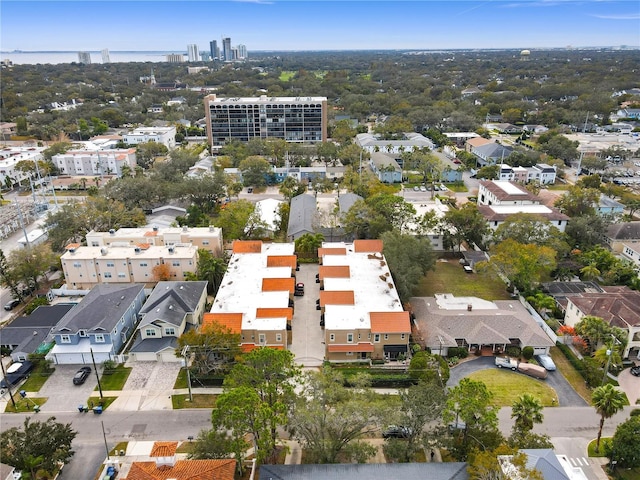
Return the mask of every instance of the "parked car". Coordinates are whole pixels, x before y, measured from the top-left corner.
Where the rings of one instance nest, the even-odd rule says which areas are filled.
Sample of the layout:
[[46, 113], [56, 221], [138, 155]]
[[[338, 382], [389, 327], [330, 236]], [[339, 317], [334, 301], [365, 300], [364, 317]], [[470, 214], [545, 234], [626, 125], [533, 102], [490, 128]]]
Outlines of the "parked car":
[[635, 376], [640, 376], [640, 366], [635, 366], [630, 369], [630, 373]]
[[411, 431], [408, 427], [392, 425], [385, 429], [382, 434], [383, 438], [407, 438], [411, 436]]
[[461, 161], [460, 160], [456, 158], [456, 159], [453, 160], [453, 163], [456, 164], [461, 164]]
[[300, 282], [298, 283], [296, 283], [294, 291], [294, 296], [304, 296], [304, 283]]
[[34, 366], [31, 361], [24, 361], [22, 362], [15, 362], [10, 365], [6, 370], [6, 375], [0, 383], [0, 389], [6, 389], [10, 386], [16, 386], [19, 382], [28, 377]]
[[20, 304], [20, 301], [17, 299], [13, 299], [3, 306], [6, 311], [10, 311], [12, 310]]
[[516, 371], [518, 367], [518, 361], [509, 357], [495, 357], [495, 365], [499, 368], [508, 368], [514, 371]]
[[73, 378], [73, 384], [75, 385], [79, 385], [83, 384], [90, 374], [91, 372], [91, 367], [85, 366], [79, 369], [75, 374]]
[[414, 191], [418, 191], [421, 189], [417, 186], [414, 186], [413, 189]]
[[545, 354], [542, 354], [535, 357], [539, 364], [547, 370], [550, 371], [554, 371], [556, 370], [556, 366], [552, 359], [549, 355]]
[[425, 192], [427, 191], [426, 186], [420, 186], [420, 190], [421, 192]]

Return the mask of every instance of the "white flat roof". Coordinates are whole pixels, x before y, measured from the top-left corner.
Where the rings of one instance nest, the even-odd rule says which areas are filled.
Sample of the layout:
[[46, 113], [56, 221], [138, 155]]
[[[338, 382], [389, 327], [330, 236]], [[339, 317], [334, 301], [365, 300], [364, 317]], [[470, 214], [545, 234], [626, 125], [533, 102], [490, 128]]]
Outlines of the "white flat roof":
[[510, 195], [528, 195], [528, 193], [512, 183], [507, 181], [494, 181], [494, 184]]
[[[74, 252], [68, 251], [63, 254], [61, 259], [66, 260], [81, 259], [85, 260], [90, 259], [113, 259], [113, 260], [138, 258], [143, 259], [156, 259], [161, 257], [168, 259], [172, 257], [177, 258], [192, 258], [197, 252], [196, 246], [182, 244], [174, 247], [164, 246], [156, 246], [152, 245], [145, 249], [143, 247], [136, 253], [134, 245], [122, 246], [105, 246], [101, 247], [83, 246], [78, 247]], [[173, 253], [169, 253], [169, 248], [173, 248]]]
[[493, 302], [481, 299], [477, 297], [456, 297], [452, 294], [448, 293], [446, 294], [437, 294], [434, 296], [436, 305], [441, 309], [448, 310], [467, 310], [469, 305], [472, 305], [472, 310], [497, 310], [498, 306]]

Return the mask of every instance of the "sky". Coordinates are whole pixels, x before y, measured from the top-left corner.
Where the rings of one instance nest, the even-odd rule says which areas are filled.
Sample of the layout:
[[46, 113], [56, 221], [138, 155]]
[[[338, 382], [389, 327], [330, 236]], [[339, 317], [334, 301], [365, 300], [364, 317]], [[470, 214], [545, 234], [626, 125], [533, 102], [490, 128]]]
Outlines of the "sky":
[[506, 48], [531, 49], [575, 47], [618, 46], [640, 47], [640, 0], [464, 0], [436, 1], [424, 0], [402, 1], [387, 0], [323, 1], [290, 0], [194, 1], [148, 0], [70, 1], [0, 0], [0, 51], [96, 51], [107, 48], [111, 51], [165, 51], [186, 52], [187, 44], [197, 44], [200, 50], [208, 50], [210, 41], [230, 36], [232, 47], [243, 43], [249, 52], [271, 50], [299, 51], [304, 50], [431, 49]]

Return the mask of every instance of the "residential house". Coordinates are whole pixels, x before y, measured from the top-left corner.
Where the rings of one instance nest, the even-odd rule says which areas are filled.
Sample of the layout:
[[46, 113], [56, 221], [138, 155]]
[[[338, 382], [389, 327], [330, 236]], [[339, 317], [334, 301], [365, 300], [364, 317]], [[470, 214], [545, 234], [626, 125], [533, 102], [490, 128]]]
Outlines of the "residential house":
[[218, 323], [241, 335], [241, 347], [245, 352], [261, 347], [280, 349], [286, 349], [291, 341], [291, 321], [293, 317], [293, 299], [297, 261], [293, 243], [264, 243], [260, 241], [241, 241], [235, 240], [233, 244], [232, 254], [229, 265], [210, 311], [204, 315], [203, 324]]
[[139, 313], [140, 321], [136, 330], [136, 338], [129, 352], [131, 359], [138, 361], [156, 361], [169, 362], [182, 361], [175, 354], [178, 338], [187, 330], [199, 326], [203, 316], [207, 298], [207, 281], [164, 281], [157, 284], [143, 306]]
[[603, 216], [610, 216], [616, 218], [622, 216], [624, 213], [624, 205], [621, 203], [603, 194], [601, 194], [598, 202], [595, 206], [596, 214]]
[[267, 236], [272, 237], [279, 228], [281, 219], [280, 216], [280, 205], [284, 203], [283, 201], [271, 198], [266, 198], [255, 203], [255, 212], [261, 222], [263, 222], [266, 227]]
[[433, 297], [413, 297], [410, 302], [417, 327], [426, 345], [432, 352], [447, 356], [448, 349], [452, 347], [463, 347], [472, 352], [485, 352], [501, 353], [511, 346], [522, 348], [526, 346], [532, 346], [535, 354], [548, 353], [550, 347], [556, 344], [550, 339], [523, 305], [518, 300], [502, 301], [488, 301], [475, 297], [458, 297], [448, 294], [437, 294]]
[[640, 120], [640, 108], [624, 108], [617, 111], [616, 114], [618, 118], [627, 118], [631, 119]]
[[634, 264], [640, 269], [640, 244], [623, 244], [622, 254], [622, 258], [626, 259], [630, 261]]
[[169, 126], [165, 127], [139, 127], [123, 135], [123, 141], [130, 145], [137, 145], [143, 143], [154, 142], [163, 144], [170, 150], [176, 147], [175, 137], [177, 132], [175, 126]]
[[332, 480], [336, 479], [367, 480], [374, 478], [401, 479], [406, 480], [420, 480], [424, 479], [435, 480], [468, 480], [467, 463], [458, 462], [432, 463], [386, 463], [352, 464], [263, 465], [260, 466], [260, 479], [267, 480]]
[[547, 126], [537, 124], [533, 124], [531, 125], [524, 125], [523, 127], [523, 131], [535, 134], [535, 135], [539, 135], [548, 131], [549, 130]]
[[404, 311], [382, 251], [383, 243], [379, 240], [355, 240], [352, 244], [324, 242], [318, 253], [320, 261], [318, 278], [320, 283], [321, 296], [319, 304], [324, 321], [326, 350], [325, 359], [332, 362], [353, 362], [365, 359], [380, 359], [395, 360], [410, 353], [408, 347], [411, 328], [408, 312]]
[[66, 247], [66, 251], [61, 257], [62, 268], [67, 286], [73, 289], [87, 289], [99, 284], [119, 284], [142, 283], [152, 288], [167, 273], [171, 279], [184, 280], [191, 273], [195, 273], [197, 266], [198, 255], [197, 248], [191, 244], [176, 244], [169, 246], [155, 246], [148, 243], [140, 243], [132, 246], [113, 243], [109, 246], [97, 247], [71, 244]]
[[162, 104], [152, 104], [151, 106], [147, 108], [147, 113], [149, 113], [158, 114], [163, 113], [164, 109]]
[[494, 130], [500, 133], [507, 134], [517, 134], [522, 132], [522, 128], [509, 123], [501, 123], [497, 122], [495, 123], [489, 123], [485, 125], [485, 129], [486, 128], [490, 130]]
[[450, 133], [444, 133], [445, 136], [450, 140], [455, 143], [458, 148], [463, 148], [466, 142], [471, 139], [481, 137], [477, 133], [473, 132], [454, 132]]
[[547, 164], [541, 163], [528, 168], [528, 173], [527, 182], [534, 181], [541, 185], [545, 185], [554, 184], [556, 180], [557, 168], [556, 166], [551, 166]]
[[303, 235], [308, 233], [311, 234], [315, 233], [313, 223], [317, 212], [316, 199], [313, 195], [303, 194], [291, 198], [289, 219], [287, 231], [287, 237], [289, 241], [293, 241]]
[[190, 167], [185, 176], [189, 178], [200, 178], [205, 176], [213, 174], [214, 170], [215, 161], [214, 157], [209, 156], [199, 160], [191, 167]]
[[[534, 470], [540, 473], [541, 480], [583, 480], [586, 478], [581, 468], [573, 465], [565, 455], [556, 455], [552, 449], [522, 449], [518, 451], [526, 456], [526, 460], [525, 467], [532, 472]], [[498, 455], [497, 458], [502, 471], [506, 478], [522, 478], [517, 468], [513, 463], [513, 455]]]
[[633, 248], [637, 245], [640, 245], [640, 221], [633, 221], [631, 222], [616, 223], [608, 226], [605, 238], [606, 242], [613, 252], [618, 253], [622, 253], [625, 245]]
[[86, 244], [91, 247], [116, 246], [135, 246], [139, 244], [148, 244], [154, 246], [164, 246], [191, 245], [199, 249], [207, 250], [216, 255], [221, 254], [223, 247], [223, 238], [221, 228], [212, 226], [206, 227], [167, 227], [161, 228], [155, 226], [151, 227], [144, 227], [122, 228], [105, 232], [90, 231], [86, 236]]
[[4, 463], [0, 463], [0, 480], [19, 480], [22, 476], [20, 472], [15, 472], [15, 467], [8, 465]]
[[410, 232], [414, 234], [428, 237], [431, 243], [433, 250], [438, 251], [445, 251], [443, 240], [444, 238], [442, 230], [437, 226], [428, 231], [424, 231], [422, 227], [418, 223], [418, 219], [430, 212], [434, 213], [436, 219], [441, 220], [449, 210], [449, 206], [441, 202], [437, 197], [432, 200], [422, 201], [409, 201], [416, 211], [415, 219], [406, 225], [406, 231]]
[[502, 145], [498, 143], [490, 142], [476, 147], [472, 147], [471, 153], [476, 156], [477, 162], [479, 166], [484, 166], [504, 163], [504, 160], [508, 158], [514, 150], [510, 147]]
[[52, 331], [56, 344], [45, 357], [57, 364], [80, 364], [101, 363], [106, 360], [112, 360], [118, 355], [132, 334], [145, 299], [144, 285], [140, 284], [114, 285], [98, 284], [84, 298], [59, 321]]
[[235, 480], [236, 459], [219, 459], [191, 460], [178, 458], [177, 450], [178, 442], [155, 442], [148, 456], [148, 460], [142, 460], [138, 454], [136, 461], [121, 466], [118, 477], [124, 480]]
[[479, 182], [478, 199], [477, 201], [478, 205], [531, 205], [540, 203], [535, 195], [521, 186], [510, 181], [484, 180]]
[[493, 143], [495, 141], [487, 139], [483, 137], [477, 136], [478, 137], [473, 137], [465, 141], [465, 152], [471, 153], [473, 149], [481, 146]]
[[58, 169], [61, 174], [73, 176], [89, 176], [112, 175], [118, 177], [122, 176], [123, 168], [127, 167], [130, 171], [134, 171], [137, 165], [136, 156], [136, 151], [133, 147], [126, 149], [75, 150], [70, 150], [63, 153], [53, 155], [52, 162]]
[[591, 281], [555, 281], [543, 283], [541, 286], [543, 292], [553, 297], [557, 306], [561, 311], [564, 316], [568, 305], [568, 297], [575, 296], [579, 296], [585, 293], [605, 293], [602, 287], [596, 283]]
[[621, 328], [629, 333], [627, 343], [624, 348], [623, 358], [636, 357], [640, 354], [640, 293], [625, 286], [601, 286], [602, 292], [591, 293], [587, 292], [567, 297], [567, 305], [564, 320], [565, 325], [574, 326], [586, 316], [595, 316], [601, 318], [611, 326]]
[[75, 304], [42, 305], [35, 309], [29, 316], [19, 317], [15, 319], [0, 330], [0, 346], [11, 351], [10, 356], [14, 362], [21, 362], [27, 360], [29, 355], [36, 353], [46, 353], [53, 344], [52, 330], [65, 315], [73, 308]]
[[42, 153], [46, 147], [15, 147], [3, 146], [0, 150], [0, 183], [6, 187], [8, 177], [11, 184], [16, 184], [22, 181], [26, 185], [31, 177], [29, 173], [16, 168], [17, 164], [22, 161], [27, 161], [36, 162], [44, 159]]
[[425, 149], [432, 150], [436, 148], [431, 140], [418, 133], [412, 132], [403, 133], [403, 138], [399, 138], [390, 140], [384, 139], [377, 135], [366, 133], [356, 134], [355, 143], [370, 154], [376, 152], [385, 152], [391, 154], [400, 155], [404, 152], [411, 152], [415, 150], [421, 150]]
[[369, 163], [373, 172], [382, 183], [400, 183], [402, 180], [402, 170], [393, 155], [380, 152], [374, 152], [370, 154], [370, 159]]

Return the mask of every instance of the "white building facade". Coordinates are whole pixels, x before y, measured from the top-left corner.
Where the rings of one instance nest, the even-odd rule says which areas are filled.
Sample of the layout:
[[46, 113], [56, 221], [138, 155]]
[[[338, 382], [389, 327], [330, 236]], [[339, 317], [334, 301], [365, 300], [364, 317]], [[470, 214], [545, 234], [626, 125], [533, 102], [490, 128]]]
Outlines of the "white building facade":
[[170, 127], [140, 127], [124, 135], [123, 136], [123, 141], [130, 145], [135, 145], [143, 143], [154, 142], [163, 144], [169, 149], [175, 148], [176, 127], [172, 126]]

